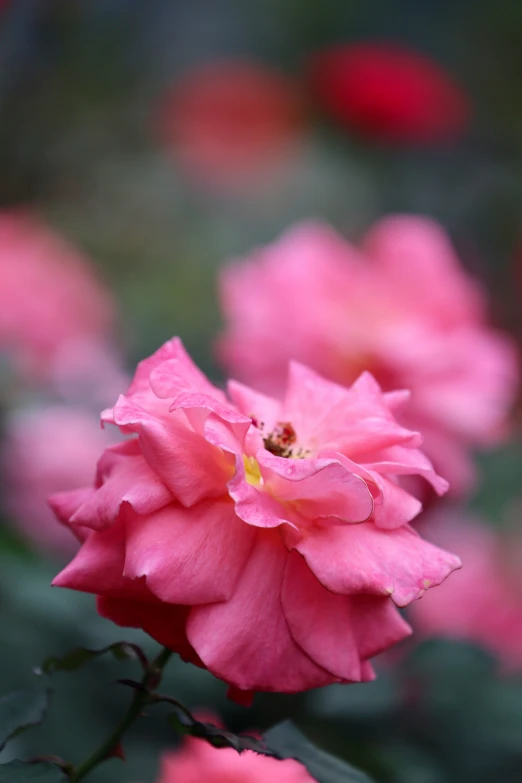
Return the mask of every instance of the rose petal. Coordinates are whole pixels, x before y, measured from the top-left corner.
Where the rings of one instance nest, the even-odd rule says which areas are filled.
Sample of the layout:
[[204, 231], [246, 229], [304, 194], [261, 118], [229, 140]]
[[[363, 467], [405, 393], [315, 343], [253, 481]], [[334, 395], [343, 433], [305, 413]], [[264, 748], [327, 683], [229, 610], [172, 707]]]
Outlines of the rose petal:
[[[173, 498], [171, 493], [140, 455], [121, 459], [115, 465], [103, 484], [86, 499], [70, 519], [72, 525], [83, 525], [95, 530], [100, 530], [113, 524], [117, 519], [123, 504], [130, 506], [135, 512], [142, 515], [152, 513], [172, 502]], [[99, 471], [104, 470], [103, 463]]]
[[331, 674], [313, 662], [296, 644], [290, 634], [281, 606], [281, 588], [288, 554], [276, 532], [261, 531], [232, 598], [228, 602], [192, 608], [187, 624], [187, 637], [208, 669], [217, 676], [244, 690], [261, 690], [291, 693], [337, 681]]
[[361, 678], [361, 658], [351, 624], [351, 597], [329, 592], [315, 577], [304, 560], [296, 551], [288, 556], [282, 591], [282, 606], [292, 637], [310, 658], [337, 677], [345, 681], [359, 682]]
[[265, 451], [261, 451], [256, 455], [265, 481], [265, 489], [282, 502], [292, 503], [295, 510], [306, 519], [313, 520], [318, 518], [335, 517], [341, 521], [351, 523], [359, 523], [368, 519], [373, 512], [373, 500], [367, 485], [363, 479], [347, 470], [338, 460], [314, 459], [288, 459], [275, 456]]
[[164, 418], [151, 415], [125, 398], [120, 398], [121, 402], [116, 409], [116, 423], [137, 433], [144, 458], [150, 467], [183, 505], [190, 506], [207, 497], [218, 497], [226, 493], [226, 484], [232, 473], [232, 462], [223, 451], [206, 442], [204, 438], [193, 430], [188, 423], [182, 411], [174, 411]]
[[239, 410], [246, 416], [256, 418], [254, 424], [260, 428], [263, 432], [268, 433], [273, 430], [277, 422], [281, 420], [281, 402], [271, 397], [259, 393], [248, 387], [233, 380], [228, 382], [227, 388], [230, 398]]
[[94, 494], [95, 490], [92, 487], [88, 487], [75, 490], [57, 493], [48, 498], [49, 505], [59, 520], [63, 524], [68, 525], [71, 518], [78, 508]]
[[374, 455], [371, 461], [363, 463], [366, 468], [382, 474], [407, 475], [420, 475], [428, 481], [439, 495], [445, 494], [449, 487], [448, 482], [436, 473], [431, 463], [419, 449], [408, 449], [401, 446], [386, 448], [380, 455]]
[[249, 484], [242, 456], [237, 456], [236, 461], [236, 472], [233, 478], [228, 482], [228, 490], [230, 497], [234, 500], [236, 513], [243, 521], [252, 526], [264, 528], [273, 528], [285, 524], [294, 525], [292, 510], [285, 510], [284, 506], [268, 493], [263, 491], [263, 487], [261, 483], [257, 486]]
[[152, 599], [145, 586], [143, 580], [131, 580], [123, 578], [123, 573], [125, 553], [125, 532], [124, 527], [121, 523], [101, 532], [93, 532], [85, 541], [75, 557], [55, 578], [52, 582], [53, 586], [66, 587], [84, 592], [115, 597], [129, 598], [133, 597], [144, 600]]
[[299, 541], [291, 543], [305, 558], [310, 568], [325, 587], [333, 592], [348, 594], [366, 593], [391, 596], [397, 606], [404, 606], [422, 595], [429, 587], [439, 584], [454, 570], [462, 566], [458, 558], [422, 540], [412, 528], [406, 525], [393, 530], [382, 530], [371, 522], [356, 526], [317, 526], [308, 531]]
[[412, 629], [397, 609], [393, 601], [386, 597], [363, 594], [351, 597], [351, 623], [361, 657], [369, 658], [379, 654], [398, 642], [411, 635]]
[[148, 589], [162, 601], [173, 604], [199, 604], [228, 600], [233, 593], [253, 544], [254, 531], [236, 517], [233, 504], [227, 500], [202, 502], [188, 509], [173, 504], [146, 518], [135, 516], [127, 526], [126, 549], [124, 575], [131, 579], [145, 578]]
[[422, 503], [416, 498], [408, 492], [396, 484], [386, 478], [382, 477], [381, 481], [382, 491], [382, 497], [375, 503], [372, 520], [377, 526], [386, 529], [392, 529], [403, 525], [411, 521], [419, 514], [422, 509]]

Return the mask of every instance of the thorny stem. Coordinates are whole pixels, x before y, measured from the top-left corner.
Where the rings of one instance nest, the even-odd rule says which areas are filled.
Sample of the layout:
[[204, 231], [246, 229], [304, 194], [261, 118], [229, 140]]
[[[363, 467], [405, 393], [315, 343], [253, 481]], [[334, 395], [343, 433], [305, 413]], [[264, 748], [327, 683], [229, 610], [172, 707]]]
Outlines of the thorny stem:
[[125, 732], [140, 714], [146, 704], [152, 701], [148, 692], [149, 687], [158, 687], [164, 669], [173, 652], [165, 647], [152, 662], [141, 680], [142, 690], [136, 690], [129, 708], [123, 718], [98, 749], [75, 769], [71, 772], [70, 779], [71, 783], [77, 783], [82, 780], [97, 766], [113, 754]]

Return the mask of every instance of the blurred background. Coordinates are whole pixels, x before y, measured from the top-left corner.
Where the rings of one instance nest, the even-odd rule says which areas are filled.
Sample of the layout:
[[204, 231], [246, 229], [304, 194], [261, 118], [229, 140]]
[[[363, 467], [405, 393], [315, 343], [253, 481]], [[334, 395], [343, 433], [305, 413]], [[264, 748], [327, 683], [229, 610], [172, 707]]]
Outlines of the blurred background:
[[[141, 633], [119, 629], [97, 617], [93, 598], [49, 588], [51, 579], [76, 546], [52, 520], [43, 500], [49, 493], [91, 482], [96, 455], [116, 436], [98, 430], [97, 415], [123, 390], [136, 363], [174, 334], [180, 335], [193, 358], [217, 382], [224, 380], [212, 350], [221, 323], [216, 282], [220, 266], [272, 240], [296, 219], [323, 218], [356, 242], [379, 217], [396, 212], [430, 215], [448, 230], [464, 267], [488, 287], [492, 324], [522, 340], [522, 4], [516, 0], [480, 2], [353, 0], [192, 0], [2, 0], [0, 7], [0, 364], [2, 523], [0, 534], [0, 692], [30, 685], [32, 668], [48, 656], [81, 645], [96, 647], [125, 638], [155, 648]], [[520, 409], [514, 406], [509, 437], [500, 449], [476, 455], [480, 481], [467, 501], [441, 514], [469, 541], [479, 541], [481, 568], [497, 547], [510, 550], [509, 579], [489, 602], [480, 633], [465, 614], [451, 626], [433, 616], [420, 622], [423, 632], [381, 661], [377, 682], [295, 696], [258, 696], [250, 711], [225, 700], [226, 687], [206, 673], [176, 662], [170, 666], [164, 688], [194, 708], [207, 707], [234, 729], [263, 728], [291, 715], [312, 739], [370, 772], [380, 783], [514, 783], [522, 780], [522, 570]], [[75, 675], [57, 674], [51, 711], [45, 724], [10, 743], [4, 758], [56, 753], [77, 762], [96, 745], [123, 710], [130, 695], [114, 680], [135, 674], [132, 665], [98, 660]], [[91, 776], [94, 783], [153, 783], [160, 752], [176, 742], [159, 714], [137, 724], [126, 743], [127, 764], [115, 759]], [[503, 635], [487, 622], [504, 611], [508, 594], [511, 630]]]

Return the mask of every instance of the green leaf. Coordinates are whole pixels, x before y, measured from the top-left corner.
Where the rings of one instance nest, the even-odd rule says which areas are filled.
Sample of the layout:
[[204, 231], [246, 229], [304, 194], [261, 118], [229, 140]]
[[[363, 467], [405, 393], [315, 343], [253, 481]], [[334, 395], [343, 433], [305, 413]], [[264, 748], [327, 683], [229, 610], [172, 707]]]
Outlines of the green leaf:
[[319, 783], [372, 783], [371, 778], [363, 772], [343, 761], [332, 756], [314, 745], [289, 721], [285, 721], [268, 730], [261, 738], [268, 749], [281, 758], [292, 758], [302, 763]]
[[44, 720], [49, 704], [50, 690], [22, 690], [0, 697], [0, 750], [2, 750], [7, 742], [30, 727], [40, 724]]
[[231, 747], [240, 753], [245, 750], [251, 750], [264, 755], [272, 756], [276, 755], [271, 751], [267, 750], [263, 743], [253, 737], [246, 735], [239, 735], [212, 724], [198, 721], [191, 713], [179, 700], [164, 694], [152, 693], [141, 683], [126, 678], [117, 682], [149, 695], [147, 704], [156, 704], [165, 703], [174, 707], [174, 711], [169, 717], [169, 722], [177, 733], [204, 739], [210, 744], [217, 748]]
[[15, 761], [6, 764], [0, 765], [0, 783], [63, 783], [68, 779], [62, 770], [54, 764], [47, 762], [40, 762], [36, 763]]
[[260, 741], [252, 737], [245, 735], [239, 735], [211, 724], [201, 722], [193, 718], [187, 716], [187, 713], [180, 711], [170, 716], [170, 723], [177, 732], [206, 740], [208, 743], [217, 748], [232, 748], [239, 753], [245, 750], [251, 750], [264, 755], [274, 755], [272, 752], [268, 751]]
[[54, 656], [46, 659], [40, 668], [35, 671], [39, 674], [51, 674], [57, 671], [73, 671], [81, 667], [96, 658], [108, 653], [112, 654], [117, 660], [125, 660], [131, 658], [138, 659], [144, 670], [148, 668], [148, 660], [143, 651], [138, 645], [127, 642], [118, 642], [98, 650], [93, 650], [86, 648], [78, 648], [61, 657]]

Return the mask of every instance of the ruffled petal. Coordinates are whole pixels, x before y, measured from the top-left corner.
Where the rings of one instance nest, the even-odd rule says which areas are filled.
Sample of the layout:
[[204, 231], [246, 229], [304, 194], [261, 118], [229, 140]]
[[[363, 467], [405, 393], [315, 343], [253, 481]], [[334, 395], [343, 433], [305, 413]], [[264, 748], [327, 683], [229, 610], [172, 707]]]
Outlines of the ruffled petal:
[[235, 504], [235, 511], [238, 517], [249, 525], [262, 528], [273, 528], [285, 524], [295, 525], [292, 519], [294, 515], [268, 493], [264, 491], [262, 485], [255, 486], [248, 481], [243, 458], [239, 455], [236, 459], [236, 472], [233, 478], [228, 482], [228, 491]]
[[200, 394], [207, 395], [219, 401], [223, 404], [227, 404], [224, 392], [212, 384], [204, 374], [194, 363], [185, 350], [179, 338], [176, 342], [176, 349], [175, 354], [151, 368], [149, 376], [150, 387], [158, 398], [176, 400], [179, 394]]
[[[71, 525], [80, 525], [96, 530], [100, 530], [113, 524], [117, 519], [123, 504], [129, 506], [137, 513], [143, 515], [152, 513], [173, 501], [173, 495], [150, 468], [141, 455], [138, 456], [124, 457], [115, 463], [112, 471], [103, 484], [84, 501], [71, 518]], [[99, 469], [100, 474], [104, 469], [103, 462]]]
[[298, 550], [305, 558], [310, 568], [325, 587], [333, 592], [344, 594], [366, 593], [390, 596], [398, 606], [405, 606], [422, 595], [428, 588], [439, 584], [454, 570], [461, 566], [460, 559], [426, 542], [408, 525], [392, 530], [382, 530], [371, 522], [356, 526], [316, 526], [299, 540], [289, 540], [289, 545]]
[[183, 505], [190, 506], [208, 497], [218, 497], [226, 493], [226, 484], [233, 471], [233, 461], [220, 449], [209, 443], [189, 425], [182, 411], [173, 412], [164, 418], [151, 415], [125, 398], [120, 398], [121, 404], [115, 408], [117, 424], [137, 433], [143, 456], [152, 470]]
[[375, 504], [372, 520], [377, 526], [386, 529], [391, 529], [399, 527], [411, 521], [419, 514], [422, 509], [422, 503], [414, 496], [385, 477], [381, 477], [382, 496]]
[[419, 475], [427, 480], [438, 494], [441, 495], [448, 491], [449, 485], [447, 481], [436, 473], [431, 463], [419, 449], [410, 449], [399, 446], [395, 446], [386, 449], [380, 454], [372, 455], [372, 459], [364, 462], [364, 467], [381, 474], [404, 475]]
[[267, 433], [273, 430], [277, 422], [281, 420], [281, 402], [274, 398], [255, 391], [249, 387], [232, 380], [228, 382], [227, 389], [231, 399], [241, 413], [251, 418], [255, 419], [254, 424]]
[[379, 596], [363, 595], [350, 596], [351, 608], [351, 623], [353, 631], [361, 657], [370, 658], [388, 649], [398, 642], [411, 635], [412, 629], [389, 598]]
[[359, 682], [361, 678], [361, 657], [351, 623], [351, 597], [330, 592], [318, 581], [302, 557], [295, 551], [288, 556], [282, 591], [282, 606], [292, 637], [310, 658], [337, 677], [345, 681]]
[[125, 533], [124, 526], [120, 524], [112, 527], [100, 533], [95, 531], [89, 535], [74, 558], [55, 578], [52, 582], [53, 586], [66, 587], [84, 592], [127, 598], [137, 597], [143, 600], [152, 599], [146, 588], [143, 580], [132, 580], [124, 578], [123, 574], [125, 554]]
[[[168, 341], [153, 354], [140, 362], [137, 367], [134, 377], [124, 397], [135, 404], [150, 411], [161, 413], [168, 410], [168, 404], [159, 399], [151, 388], [150, 377], [153, 370], [170, 359], [186, 354], [180, 339], [176, 337]], [[115, 407], [102, 412], [102, 421], [108, 423], [115, 423]]]
[[241, 450], [248, 430], [252, 424], [252, 420], [237, 411], [228, 403], [224, 403], [212, 396], [198, 393], [186, 392], [178, 395], [171, 405], [170, 410], [173, 411], [182, 409], [185, 413], [188, 420], [196, 432], [204, 435], [206, 421], [211, 413], [229, 425], [239, 444], [235, 451]]
[[48, 498], [48, 503], [55, 515], [62, 524], [68, 525], [71, 518], [84, 502], [87, 502], [96, 491], [91, 487], [88, 487], [75, 490], [57, 493]]
[[319, 459], [288, 459], [275, 456], [266, 451], [260, 451], [256, 456], [262, 472], [265, 490], [283, 503], [291, 503], [293, 508], [306, 519], [312, 520], [320, 518], [334, 517], [343, 522], [358, 523], [365, 521], [371, 516], [373, 509], [373, 499], [366, 483], [360, 476], [351, 472], [337, 460]]
[[364, 372], [349, 389], [329, 381], [297, 362], [290, 362], [288, 386], [282, 413], [293, 425], [299, 441], [315, 452], [331, 448], [355, 460], [360, 455], [400, 443], [416, 446], [422, 442], [420, 434], [403, 427], [394, 419], [379, 385], [370, 373]]
[[337, 681], [330, 673], [313, 662], [294, 641], [289, 631], [281, 606], [281, 589], [288, 554], [277, 532], [262, 531], [258, 536], [246, 566], [230, 601], [192, 609], [187, 624], [187, 637], [207, 668], [218, 677], [243, 690], [279, 691], [288, 693], [300, 691]]
[[136, 516], [127, 523], [127, 530], [124, 575], [131, 579], [145, 578], [148, 589], [160, 600], [172, 604], [199, 604], [228, 600], [233, 593], [253, 544], [254, 531], [236, 517], [233, 504], [227, 500], [203, 502], [189, 509], [173, 504], [146, 518]]

